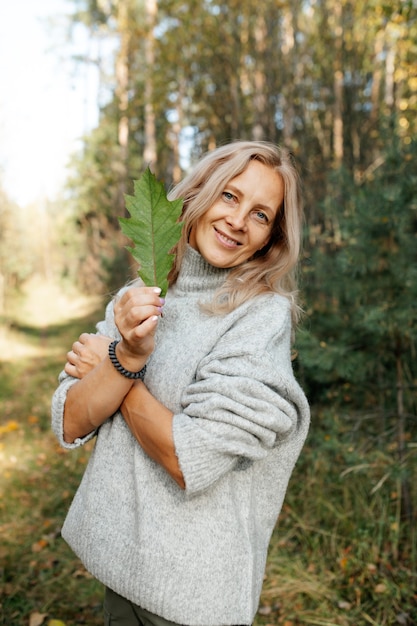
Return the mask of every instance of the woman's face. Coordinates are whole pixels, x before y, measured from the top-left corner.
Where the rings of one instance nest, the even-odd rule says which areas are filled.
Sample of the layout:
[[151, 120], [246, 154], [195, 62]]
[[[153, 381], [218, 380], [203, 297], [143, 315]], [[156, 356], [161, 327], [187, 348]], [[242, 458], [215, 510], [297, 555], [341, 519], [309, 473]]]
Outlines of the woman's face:
[[241, 264], [249, 259], [268, 243], [275, 218], [284, 198], [284, 182], [278, 172], [254, 159], [243, 172], [228, 182], [219, 198], [199, 219], [191, 231], [189, 242], [211, 265], [221, 268], [230, 268]]

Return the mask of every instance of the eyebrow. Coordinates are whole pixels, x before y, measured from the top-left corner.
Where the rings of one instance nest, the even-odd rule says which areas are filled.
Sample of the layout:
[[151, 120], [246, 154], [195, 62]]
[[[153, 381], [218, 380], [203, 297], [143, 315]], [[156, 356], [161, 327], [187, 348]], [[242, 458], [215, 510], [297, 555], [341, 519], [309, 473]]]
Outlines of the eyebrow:
[[[278, 214], [279, 210], [279, 206], [276, 210], [276, 213], [274, 208], [268, 205], [265, 205], [261, 203], [256, 204], [256, 208], [264, 210], [271, 212], [275, 214]], [[225, 189], [226, 190], [230, 190], [241, 196], [242, 196], [242, 191], [237, 187], [231, 184], [226, 184]]]

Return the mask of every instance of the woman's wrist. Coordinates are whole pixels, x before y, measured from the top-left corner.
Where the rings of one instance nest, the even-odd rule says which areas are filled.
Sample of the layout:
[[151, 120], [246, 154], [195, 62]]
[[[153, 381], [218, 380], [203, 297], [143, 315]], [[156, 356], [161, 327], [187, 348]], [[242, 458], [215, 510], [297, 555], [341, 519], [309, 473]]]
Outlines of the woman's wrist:
[[114, 351], [117, 360], [124, 369], [131, 372], [138, 372], [144, 368], [146, 364], [147, 358], [143, 355], [132, 354], [132, 352], [127, 348], [125, 343], [123, 339], [115, 344]]

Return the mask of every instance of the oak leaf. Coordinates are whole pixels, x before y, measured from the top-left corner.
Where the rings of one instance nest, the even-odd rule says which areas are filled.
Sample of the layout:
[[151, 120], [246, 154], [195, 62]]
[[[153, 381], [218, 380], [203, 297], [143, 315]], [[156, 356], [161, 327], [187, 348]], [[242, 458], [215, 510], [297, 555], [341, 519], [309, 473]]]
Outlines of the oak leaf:
[[47, 617], [47, 613], [40, 613], [36, 611], [32, 613], [31, 613], [29, 617], [29, 626], [41, 626], [44, 622], [45, 618]]

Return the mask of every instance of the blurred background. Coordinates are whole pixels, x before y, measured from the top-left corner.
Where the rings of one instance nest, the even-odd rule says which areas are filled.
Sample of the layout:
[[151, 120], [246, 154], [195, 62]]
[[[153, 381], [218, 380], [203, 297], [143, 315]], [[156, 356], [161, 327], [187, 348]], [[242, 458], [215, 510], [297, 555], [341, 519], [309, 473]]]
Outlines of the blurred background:
[[417, 623], [416, 575], [417, 195], [417, 4], [415, 0], [232, 0], [220, 2], [213, 0], [16, 0], [0, 7], [0, 480], [1, 581], [4, 624], [37, 626], [59, 620], [66, 624], [100, 624], [100, 591], [58, 538], [60, 525], [84, 466], [86, 452], [71, 457], [57, 450], [49, 432], [49, 402], [67, 351], [82, 330], [92, 330], [108, 295], [136, 273], [116, 218], [125, 215], [125, 198], [148, 164], [169, 189], [205, 151], [234, 139], [264, 139], [288, 146], [297, 161], [303, 181], [306, 215], [300, 282], [305, 315], [297, 335], [294, 366], [313, 406], [312, 429], [272, 543], [258, 624], [385, 625]]

